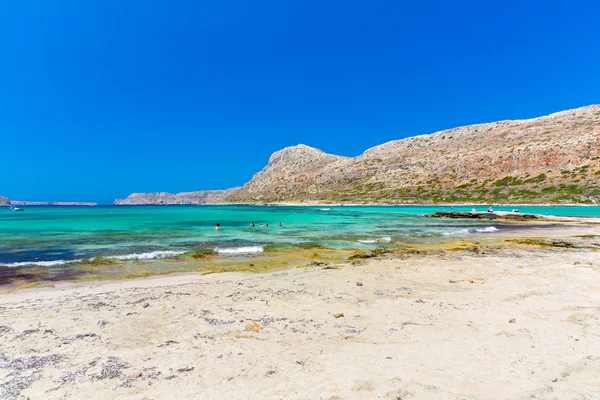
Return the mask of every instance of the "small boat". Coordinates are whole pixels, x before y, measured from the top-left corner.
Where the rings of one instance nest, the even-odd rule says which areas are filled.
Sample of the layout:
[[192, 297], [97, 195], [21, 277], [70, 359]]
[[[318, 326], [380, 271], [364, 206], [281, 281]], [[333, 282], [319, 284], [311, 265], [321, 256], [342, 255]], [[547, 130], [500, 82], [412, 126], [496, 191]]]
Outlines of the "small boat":
[[11, 211], [22, 211], [25, 209], [14, 206], [16, 205], [11, 204], [10, 209], [11, 207]]

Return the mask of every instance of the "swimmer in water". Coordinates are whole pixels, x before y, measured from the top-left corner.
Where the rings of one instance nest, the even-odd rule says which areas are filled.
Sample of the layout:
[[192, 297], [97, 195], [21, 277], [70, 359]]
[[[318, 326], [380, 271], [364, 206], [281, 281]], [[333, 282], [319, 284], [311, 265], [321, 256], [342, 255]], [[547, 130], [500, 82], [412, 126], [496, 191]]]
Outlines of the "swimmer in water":
[[214, 228], [215, 231], [220, 231], [220, 225], [218, 222]]
[[250, 225], [250, 227], [255, 227], [255, 224], [253, 220]]
[[283, 226], [281, 221], [279, 225], [281, 228]]

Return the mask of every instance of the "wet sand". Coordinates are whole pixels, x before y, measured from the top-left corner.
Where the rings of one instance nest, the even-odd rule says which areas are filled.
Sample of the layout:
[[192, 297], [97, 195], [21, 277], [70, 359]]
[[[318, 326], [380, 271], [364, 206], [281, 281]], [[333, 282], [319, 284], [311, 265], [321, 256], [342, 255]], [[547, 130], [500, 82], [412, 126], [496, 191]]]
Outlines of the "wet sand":
[[[55, 287], [8, 292], [0, 295], [0, 399], [295, 399], [525, 399], [600, 398], [600, 252], [585, 246], [572, 248], [535, 245], [466, 246], [464, 250], [436, 250], [390, 254], [343, 264], [322, 264], [262, 274], [177, 274], [138, 279], [59, 284]], [[579, 241], [599, 242], [593, 235]]]

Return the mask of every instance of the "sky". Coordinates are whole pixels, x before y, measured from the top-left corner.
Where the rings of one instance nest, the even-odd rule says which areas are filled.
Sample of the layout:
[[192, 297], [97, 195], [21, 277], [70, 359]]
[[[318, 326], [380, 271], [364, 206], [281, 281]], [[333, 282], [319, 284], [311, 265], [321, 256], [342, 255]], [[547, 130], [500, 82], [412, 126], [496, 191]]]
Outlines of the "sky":
[[107, 204], [132, 192], [168, 191], [173, 192], [227, 188], [243, 184], [266, 165], [272, 152], [301, 142], [338, 155], [353, 156], [384, 142], [458, 126], [507, 119], [529, 118], [600, 102], [600, 2], [596, 1], [334, 1], [163, 1], [143, 0], [38, 1], [4, 1], [0, 7], [0, 161], [4, 170], [0, 177], [0, 194], [16, 200], [95, 201]]

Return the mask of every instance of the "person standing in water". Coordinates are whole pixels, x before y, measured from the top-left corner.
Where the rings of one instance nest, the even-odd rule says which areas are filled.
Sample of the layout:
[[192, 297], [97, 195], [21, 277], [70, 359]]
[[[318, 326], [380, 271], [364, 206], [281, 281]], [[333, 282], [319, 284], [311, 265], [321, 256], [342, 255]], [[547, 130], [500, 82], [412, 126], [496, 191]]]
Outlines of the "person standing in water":
[[279, 225], [281, 228], [283, 226], [281, 221]]
[[255, 224], [253, 220], [250, 225], [250, 227], [255, 227]]
[[220, 225], [218, 222], [214, 228], [215, 231], [220, 231]]

